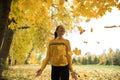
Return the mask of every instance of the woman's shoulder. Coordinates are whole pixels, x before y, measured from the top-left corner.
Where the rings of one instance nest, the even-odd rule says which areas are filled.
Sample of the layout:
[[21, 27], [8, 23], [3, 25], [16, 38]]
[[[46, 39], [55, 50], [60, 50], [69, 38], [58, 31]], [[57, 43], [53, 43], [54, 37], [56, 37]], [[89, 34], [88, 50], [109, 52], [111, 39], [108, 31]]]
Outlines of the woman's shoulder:
[[49, 42], [49, 44], [56, 42], [58, 41], [55, 39], [51, 39]]
[[50, 43], [59, 42], [63, 41], [61, 42], [69, 42], [69, 40], [67, 39], [53, 39], [48, 42]]
[[54, 42], [54, 39], [52, 39], [48, 42], [50, 43]]
[[66, 39], [64, 40], [68, 41], [70, 40]]
[[67, 39], [63, 39], [67, 42], [69, 42], [69, 40]]

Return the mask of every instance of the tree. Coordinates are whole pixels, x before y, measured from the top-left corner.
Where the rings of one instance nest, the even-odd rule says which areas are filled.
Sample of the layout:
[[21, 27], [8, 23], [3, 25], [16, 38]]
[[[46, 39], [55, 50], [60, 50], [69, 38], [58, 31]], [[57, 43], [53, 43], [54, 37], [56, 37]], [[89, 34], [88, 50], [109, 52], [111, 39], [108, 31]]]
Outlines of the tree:
[[92, 55], [88, 56], [87, 64], [92, 64], [92, 57], [91, 56]]
[[87, 59], [88, 58], [84, 57], [82, 59], [82, 64], [85, 65], [87, 64]]
[[107, 57], [106, 64], [109, 65], [113, 65], [114, 52], [113, 52], [112, 48], [109, 48]]
[[119, 65], [120, 67], [120, 50], [118, 49], [116, 49], [116, 52], [114, 56], [113, 61], [114, 65]]
[[97, 56], [95, 56], [93, 62], [93, 64], [98, 64], [99, 62], [99, 58], [98, 60]]
[[0, 0], [0, 79], [2, 79], [2, 72], [5, 68], [5, 64], [9, 51], [12, 40], [12, 39], [14, 32], [10, 29], [8, 27], [9, 23], [8, 22], [9, 19], [8, 18], [10, 10], [11, 2], [13, 0]]

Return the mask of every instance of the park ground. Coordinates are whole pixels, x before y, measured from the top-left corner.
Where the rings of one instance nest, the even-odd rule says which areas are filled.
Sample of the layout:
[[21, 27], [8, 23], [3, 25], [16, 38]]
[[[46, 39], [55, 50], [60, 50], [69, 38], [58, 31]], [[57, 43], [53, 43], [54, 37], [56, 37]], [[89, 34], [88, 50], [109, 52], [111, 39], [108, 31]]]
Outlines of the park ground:
[[[74, 68], [79, 75], [80, 77], [79, 76], [78, 80], [120, 80], [120, 66], [112, 66], [96, 65], [74, 65]], [[40, 65], [14, 65], [16, 66], [12, 66], [8, 68], [8, 69], [3, 72], [3, 76], [7, 79], [5, 80], [51, 80], [50, 78], [51, 72], [50, 74], [51, 70], [51, 66], [49, 65], [48, 64], [40, 77], [35, 78], [36, 71], [40, 68]], [[71, 78], [71, 77], [70, 75], [70, 80], [75, 80]]]

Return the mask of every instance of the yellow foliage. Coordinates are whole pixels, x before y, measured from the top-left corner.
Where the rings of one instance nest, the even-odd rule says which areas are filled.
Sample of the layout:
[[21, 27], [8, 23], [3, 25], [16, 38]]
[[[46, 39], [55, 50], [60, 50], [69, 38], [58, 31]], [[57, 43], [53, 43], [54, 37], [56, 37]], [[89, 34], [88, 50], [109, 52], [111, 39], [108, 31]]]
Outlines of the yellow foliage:
[[[119, 4], [117, 0], [116, 1], [112, 0], [98, 0], [100, 1], [92, 0], [74, 0], [70, 2], [71, 1], [65, 0], [18, 0], [16, 4], [12, 4], [11, 11], [12, 12], [16, 14], [17, 15], [12, 14], [12, 16], [14, 16], [17, 20], [18, 24], [21, 24], [24, 22], [28, 24], [38, 24], [42, 22], [43, 22], [44, 17], [45, 18], [52, 18], [51, 23], [53, 19], [54, 20], [54, 24], [58, 24], [59, 22], [60, 21], [65, 24], [69, 25], [72, 23], [73, 19], [80, 19], [77, 17], [82, 16], [88, 18], [86, 21], [87, 22], [91, 21], [90, 20], [90, 18], [98, 18], [104, 15], [105, 15], [106, 11], [112, 12], [111, 11], [111, 6], [114, 7], [118, 7], [116, 8], [120, 9], [120, 2]], [[51, 11], [50, 10], [51, 7], [54, 7], [55, 10]], [[52, 15], [49, 15], [53, 13], [55, 13], [55, 14], [51, 16]], [[64, 3], [67, 4], [65, 7]], [[56, 22], [57, 20], [58, 22], [58, 23]], [[80, 35], [82, 33], [81, 31]], [[21, 26], [23, 25], [19, 25]], [[84, 33], [84, 30], [83, 31]]]
[[62, 17], [63, 19], [62, 14], [58, 13], [58, 15], [57, 13], [58, 19], [62, 19]]
[[[29, 25], [31, 30], [31, 34], [33, 34], [33, 30], [35, 31], [34, 35], [38, 34], [37, 33], [37, 31], [41, 32], [40, 37], [38, 40], [41, 40], [40, 45], [42, 46], [48, 41], [47, 39], [45, 43], [46, 36], [45, 38], [44, 36], [51, 34], [52, 30], [55, 26], [59, 24], [63, 24], [67, 26], [66, 29], [68, 30], [75, 26], [73, 25], [72, 25], [74, 20], [76, 21], [75, 24], [78, 23], [80, 23], [81, 19], [82, 19], [81, 16], [86, 18], [87, 19], [86, 22], [89, 22], [91, 18], [99, 18], [105, 15], [106, 11], [112, 12], [111, 11], [113, 6], [119, 9], [120, 11], [120, 2], [119, 4], [117, 0], [72, 0], [70, 3], [70, 0], [14, 0], [14, 4], [13, 2], [11, 6], [10, 18], [13, 18], [14, 16], [16, 23], [17, 21], [17, 25], [12, 23], [8, 26], [12, 29], [16, 29], [25, 25], [25, 24]], [[82, 34], [86, 31], [80, 26], [77, 27], [80, 32], [80, 34]], [[90, 32], [93, 32], [93, 29], [91, 28]], [[50, 9], [53, 8], [52, 10]], [[17, 45], [17, 40], [16, 43]], [[44, 30], [43, 28], [44, 26]], [[37, 29], [39, 30], [36, 30]], [[19, 42], [19, 39], [18, 40]], [[79, 53], [79, 50], [78, 51]]]
[[59, 5], [63, 5], [65, 1], [66, 0], [59, 0]]
[[53, 4], [53, 0], [46, 0], [46, 2], [45, 6], [49, 9], [52, 4]]
[[87, 80], [88, 79], [90, 78], [90, 74], [86, 73], [82, 73], [84, 74], [80, 74], [79, 78], [80, 76], [80, 80], [83, 79]]
[[16, 24], [12, 22], [8, 27], [10, 27], [13, 31], [17, 25]]
[[120, 11], [120, 2], [117, 6], [117, 7]]
[[38, 60], [37, 62], [37, 59], [32, 57], [31, 59], [30, 57], [30, 63], [35, 64], [37, 64]]
[[[98, 67], [94, 65], [84, 66], [78, 66], [74, 65], [75, 68], [77, 72], [80, 76], [77, 80], [111, 80], [109, 79], [114, 80], [118, 80], [120, 79], [119, 76], [120, 76], [119, 69], [116, 69], [117, 65], [114, 69], [114, 65], [113, 68], [109, 68], [109, 65], [107, 69], [105, 66], [100, 66], [102, 67], [98, 66]], [[4, 76], [9, 80], [14, 80], [18, 79], [16, 80], [21, 80], [25, 78], [27, 80], [50, 80], [51, 71], [51, 67], [49, 64], [44, 71], [45, 72], [41, 74], [44, 74], [39, 77], [34, 77], [36, 70], [40, 69], [39, 68], [39, 64], [38, 66], [28, 65], [17, 65], [15, 66], [11, 66], [9, 70], [8, 69], [3, 71], [3, 76]], [[71, 75], [69, 80], [74, 80]], [[15, 76], [18, 75], [20, 76]], [[87, 75], [88, 77], [85, 76]]]

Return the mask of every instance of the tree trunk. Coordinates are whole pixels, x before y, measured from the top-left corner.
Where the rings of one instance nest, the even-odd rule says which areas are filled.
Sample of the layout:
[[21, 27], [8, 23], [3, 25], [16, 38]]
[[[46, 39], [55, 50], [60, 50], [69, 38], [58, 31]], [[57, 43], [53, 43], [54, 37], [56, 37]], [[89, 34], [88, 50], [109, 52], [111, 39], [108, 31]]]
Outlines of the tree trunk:
[[28, 55], [25, 61], [25, 64], [30, 64], [28, 62], [31, 55], [31, 51], [32, 52], [34, 48], [32, 47], [28, 54]]
[[2, 73], [6, 66], [5, 67], [6, 63], [6, 59], [8, 55], [11, 43], [12, 42], [13, 32], [11, 29], [8, 29], [8, 18], [10, 10], [12, 0], [0, 0], [0, 80], [2, 80]]

